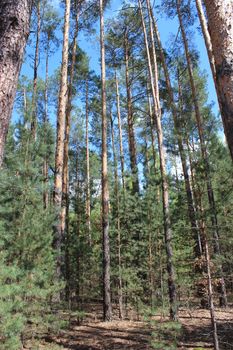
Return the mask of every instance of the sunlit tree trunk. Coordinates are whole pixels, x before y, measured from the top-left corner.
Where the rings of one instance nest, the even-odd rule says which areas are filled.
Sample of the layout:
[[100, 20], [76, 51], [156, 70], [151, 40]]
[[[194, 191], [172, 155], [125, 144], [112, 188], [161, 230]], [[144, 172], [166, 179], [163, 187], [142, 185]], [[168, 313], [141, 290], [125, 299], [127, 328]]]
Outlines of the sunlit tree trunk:
[[117, 165], [117, 156], [115, 147], [115, 143], [114, 126], [112, 118], [112, 113], [110, 113], [111, 130], [112, 146], [113, 157], [114, 167], [114, 191], [116, 198], [116, 204], [117, 226], [117, 247], [118, 269], [118, 294], [119, 314], [119, 318], [123, 320], [123, 300], [122, 281], [122, 264], [121, 259], [122, 261], [121, 254], [121, 226], [120, 211], [120, 207], [119, 186], [118, 174]]
[[130, 163], [133, 179], [133, 192], [135, 193], [139, 193], [139, 182], [138, 177], [137, 158], [136, 145], [134, 127], [133, 117], [132, 100], [131, 86], [130, 82], [129, 69], [129, 62], [130, 54], [129, 49], [128, 34], [127, 29], [124, 34], [124, 40], [125, 62], [125, 77], [126, 81], [127, 99], [127, 110], [128, 132], [129, 149], [130, 157]]
[[109, 198], [108, 179], [107, 156], [107, 124], [106, 101], [106, 88], [105, 53], [104, 30], [103, 1], [104, 0], [99, 0], [100, 12], [100, 39], [101, 61], [101, 65], [102, 107], [102, 222], [103, 244], [103, 311], [104, 321], [111, 321], [112, 317], [111, 293], [110, 284], [110, 253], [109, 230]]
[[[152, 45], [152, 51], [154, 67], [154, 76], [153, 73], [148, 42], [146, 29], [144, 20], [144, 16], [142, 10], [141, 0], [138, 0], [139, 7], [140, 11], [146, 49], [147, 55], [148, 67], [151, 85], [152, 94], [153, 100], [154, 114], [156, 118], [157, 134], [159, 151], [160, 161], [160, 169], [162, 184], [163, 213], [164, 215], [164, 226], [165, 242], [167, 257], [168, 286], [169, 293], [170, 309], [170, 316], [172, 320], [177, 320], [177, 303], [176, 296], [175, 277], [175, 273], [173, 263], [173, 253], [171, 241], [172, 239], [172, 235], [170, 219], [169, 204], [169, 198], [168, 185], [166, 171], [165, 156], [165, 152], [163, 144], [163, 134], [161, 122], [161, 111], [159, 95], [158, 82], [157, 66], [157, 62], [154, 44], [153, 30], [152, 26], [151, 17], [150, 18], [150, 33]], [[150, 5], [148, 1], [147, 5]]]
[[[201, 242], [202, 244], [206, 267], [207, 280], [208, 294], [208, 304], [210, 312], [211, 320], [213, 331], [214, 349], [219, 350], [219, 345], [217, 328], [217, 324], [215, 312], [214, 299], [211, 271], [211, 262], [209, 250], [209, 245], [207, 237], [206, 227], [204, 219], [204, 211], [202, 203], [202, 196], [199, 188], [199, 191], [195, 191], [196, 193], [196, 203], [199, 214], [199, 225], [201, 233], [200, 232], [201, 238]], [[193, 188], [195, 185], [195, 180], [193, 163], [190, 149], [188, 141], [187, 144], [187, 149], [188, 147], [190, 165], [193, 182]]]
[[55, 159], [55, 167], [54, 190], [54, 204], [58, 213], [58, 221], [56, 225], [55, 232], [55, 246], [57, 253], [57, 263], [56, 270], [58, 279], [61, 275], [62, 255], [61, 249], [63, 239], [62, 232], [62, 219], [61, 215], [62, 203], [63, 179], [64, 157], [65, 134], [66, 122], [66, 108], [67, 104], [68, 84], [68, 59], [69, 37], [70, 13], [70, 0], [66, 0], [64, 24], [63, 40], [62, 59], [61, 72], [60, 85], [58, 105], [57, 126], [56, 150]]
[[0, 5], [0, 167], [2, 166], [4, 155], [4, 149], [11, 115], [17, 86], [18, 79], [23, 59], [24, 50], [29, 34], [30, 18], [31, 14], [32, 0], [1, 0]]
[[154, 18], [151, 7], [150, 6], [149, 12], [153, 22], [153, 25], [157, 43], [164, 72], [165, 79], [169, 97], [169, 102], [172, 112], [174, 123], [175, 129], [175, 133], [178, 145], [179, 153], [181, 159], [183, 174], [184, 176], [186, 193], [188, 205], [188, 213], [193, 233], [194, 240], [197, 242], [195, 251], [199, 254], [201, 253], [197, 251], [198, 249], [198, 229], [195, 216], [195, 212], [190, 182], [189, 177], [185, 151], [184, 149], [183, 142], [180, 125], [179, 124], [179, 118], [177, 108], [175, 103], [173, 91], [171, 83], [169, 71], [167, 66], [165, 57], [158, 29], [157, 24]]
[[202, 4], [202, 0], [195, 0], [199, 18], [201, 26], [204, 39], [208, 56], [212, 73], [215, 84], [216, 84], [216, 74], [215, 61], [213, 53], [212, 45], [207, 23], [205, 16], [204, 10]]
[[232, 0], [204, 0], [206, 7], [208, 22], [208, 26], [212, 44], [214, 59], [215, 59], [216, 81], [218, 100], [220, 104], [221, 113], [225, 132], [226, 138], [230, 151], [233, 160], [233, 23], [233, 4]]
[[[180, 26], [182, 36], [185, 50], [185, 52], [188, 68], [189, 77], [195, 113], [198, 130], [201, 151], [202, 157], [204, 164], [205, 179], [207, 188], [208, 200], [210, 208], [211, 214], [211, 219], [214, 241], [214, 249], [216, 254], [220, 256], [219, 233], [217, 215], [214, 194], [211, 181], [210, 174], [210, 169], [208, 156], [204, 137], [203, 122], [200, 110], [198, 99], [197, 89], [195, 84], [193, 71], [191, 58], [189, 50], [188, 42], [184, 26], [181, 12], [180, 7], [181, 0], [177, 0], [177, 10]], [[227, 306], [227, 298], [224, 278], [221, 264], [220, 263], [219, 267], [221, 275], [221, 300], [222, 306]]]
[[[45, 104], [44, 121], [43, 119], [44, 127], [44, 143], [46, 144], [47, 141], [46, 136], [47, 138], [48, 118], [48, 78], [49, 58], [49, 39], [48, 41], [48, 45], [46, 51], [46, 66], [45, 85], [45, 92], [44, 94]], [[48, 157], [46, 153], [44, 158], [43, 165], [43, 178], [44, 186], [43, 197], [44, 209], [48, 208], [49, 199], [48, 188]]]
[[72, 97], [73, 82], [75, 70], [76, 55], [77, 47], [78, 26], [79, 20], [79, 8], [76, 9], [77, 13], [76, 16], [75, 29], [73, 37], [72, 48], [71, 61], [70, 68], [69, 83], [67, 76], [68, 87], [67, 85], [68, 92], [67, 103], [66, 107], [65, 120], [65, 135], [64, 144], [63, 167], [63, 172], [62, 193], [62, 203], [61, 218], [62, 236], [65, 236], [67, 217], [68, 219], [69, 203], [69, 150], [70, 128], [70, 124], [72, 105]]
[[90, 191], [90, 166], [89, 147], [89, 106], [88, 97], [89, 99], [88, 92], [88, 79], [86, 79], [86, 223], [88, 234], [88, 241], [90, 245], [91, 243], [91, 218]]
[[36, 38], [36, 42], [34, 59], [33, 76], [33, 86], [32, 101], [31, 122], [31, 130], [33, 139], [35, 140], [36, 136], [37, 122], [37, 81], [38, 75], [39, 55], [40, 36], [41, 30], [41, 15], [40, 10], [41, 12], [40, 5], [40, 1], [38, 1], [37, 4], [37, 21]]
[[120, 102], [119, 85], [117, 76], [117, 72], [115, 72], [115, 79], [116, 89], [117, 107], [117, 112], [118, 124], [119, 136], [120, 154], [121, 171], [122, 183], [123, 189], [125, 189], [125, 185], [124, 168], [124, 158], [123, 143], [122, 132], [121, 117]]
[[148, 100], [149, 116], [150, 120], [149, 121], [150, 125], [151, 143], [153, 159], [154, 175], [158, 174], [157, 173], [156, 162], [156, 153], [155, 138], [154, 131], [153, 118], [154, 120], [153, 115], [152, 106], [150, 93], [149, 92], [149, 86], [147, 86], [147, 96]]

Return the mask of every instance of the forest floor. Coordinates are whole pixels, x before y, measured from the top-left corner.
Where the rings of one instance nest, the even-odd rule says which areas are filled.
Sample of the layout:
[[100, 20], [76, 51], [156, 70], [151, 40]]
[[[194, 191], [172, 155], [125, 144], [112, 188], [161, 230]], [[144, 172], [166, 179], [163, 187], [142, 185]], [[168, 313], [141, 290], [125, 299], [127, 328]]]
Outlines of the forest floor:
[[[60, 349], [65, 350], [150, 350], [154, 349], [151, 342], [160, 343], [161, 346], [155, 348], [161, 350], [168, 349], [175, 349], [175, 347], [166, 347], [166, 344], [161, 342], [160, 333], [160, 328], [161, 324], [165, 325], [169, 323], [167, 319], [160, 316], [152, 317], [155, 322], [151, 323], [141, 320], [130, 319], [122, 321], [115, 319], [111, 322], [101, 322], [101, 310], [99, 306], [93, 304], [85, 315], [84, 320], [79, 324], [76, 322], [72, 321], [69, 329], [61, 331], [58, 336], [49, 336], [44, 339], [38, 349], [43, 350], [51, 349], [54, 350]], [[208, 310], [200, 309], [194, 309], [190, 310], [184, 309], [179, 310], [179, 317], [181, 325], [181, 330], [180, 334], [177, 338], [177, 349], [182, 350], [213, 350], [211, 323]], [[233, 350], [233, 308], [225, 310], [216, 310], [220, 343], [220, 350]], [[27, 346], [23, 349], [35, 349]]]

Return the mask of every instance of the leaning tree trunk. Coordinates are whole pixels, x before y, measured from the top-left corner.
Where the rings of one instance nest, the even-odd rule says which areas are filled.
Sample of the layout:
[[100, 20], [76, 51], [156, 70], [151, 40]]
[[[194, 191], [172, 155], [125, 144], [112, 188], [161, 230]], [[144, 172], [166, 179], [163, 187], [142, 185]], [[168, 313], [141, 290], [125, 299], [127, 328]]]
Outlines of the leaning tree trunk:
[[30, 18], [31, 14], [32, 0], [1, 0], [0, 5], [0, 167], [2, 166], [4, 154], [4, 149], [11, 115], [17, 86], [18, 78], [23, 58], [24, 50], [29, 34]]
[[68, 59], [69, 37], [70, 11], [70, 0], [66, 0], [65, 16], [64, 23], [63, 44], [62, 59], [61, 72], [60, 85], [58, 106], [57, 125], [56, 151], [55, 158], [55, 168], [54, 191], [54, 204], [56, 208], [59, 215], [55, 230], [55, 248], [57, 252], [57, 263], [56, 270], [57, 276], [59, 279], [61, 275], [62, 255], [61, 248], [63, 239], [62, 234], [61, 210], [62, 202], [63, 179], [64, 145], [65, 140], [66, 108], [67, 102], [68, 82], [67, 78], [68, 74]]
[[154, 75], [153, 73], [149, 48], [148, 43], [146, 28], [142, 9], [141, 0], [138, 0], [144, 36], [145, 45], [147, 56], [148, 67], [151, 85], [152, 95], [153, 99], [154, 115], [156, 118], [157, 134], [158, 140], [158, 144], [160, 160], [160, 169], [162, 184], [163, 213], [164, 215], [164, 230], [167, 259], [168, 285], [169, 296], [170, 306], [170, 316], [172, 320], [177, 320], [177, 303], [176, 296], [175, 277], [175, 273], [173, 263], [173, 253], [171, 241], [172, 239], [172, 235], [170, 219], [169, 203], [169, 199], [168, 184], [166, 173], [165, 154], [163, 143], [163, 134], [161, 120], [161, 110], [159, 96], [158, 80], [157, 67], [157, 62], [155, 50], [152, 23], [150, 17], [150, 34], [152, 45], [152, 51], [154, 67]]
[[208, 56], [212, 73], [215, 85], [216, 85], [216, 74], [215, 61], [213, 53], [212, 45], [207, 23], [205, 16], [204, 10], [202, 4], [202, 0], [195, 0], [199, 18], [203, 35], [205, 43]]
[[[204, 165], [204, 172], [207, 189], [208, 199], [209, 204], [210, 208], [211, 220], [213, 230], [214, 244], [214, 250], [217, 255], [221, 255], [219, 240], [219, 230], [217, 216], [215, 201], [210, 174], [210, 168], [209, 159], [207, 151], [204, 137], [203, 122], [202, 118], [198, 99], [198, 95], [195, 83], [193, 70], [191, 58], [189, 50], [188, 42], [183, 22], [182, 14], [180, 8], [181, 0], [176, 0], [176, 4], [182, 37], [184, 45], [185, 52], [187, 63], [192, 96], [196, 119], [200, 143], [201, 153]], [[221, 277], [220, 279], [221, 289], [221, 306], [227, 306], [227, 297], [224, 278], [221, 264], [219, 264], [219, 268]]]
[[109, 230], [109, 198], [108, 179], [107, 156], [107, 122], [106, 99], [106, 79], [105, 56], [104, 29], [103, 4], [103, 0], [99, 0], [100, 12], [100, 38], [101, 60], [101, 67], [102, 99], [102, 222], [103, 244], [103, 311], [104, 321], [111, 321], [112, 317], [111, 293], [110, 284], [110, 253]]
[[190, 181], [189, 177], [188, 170], [186, 155], [184, 148], [183, 141], [177, 108], [175, 102], [175, 100], [170, 78], [170, 76], [166, 61], [165, 55], [163, 49], [157, 24], [154, 18], [151, 6], [150, 6], [148, 11], [153, 23], [153, 26], [159, 51], [165, 78], [169, 98], [169, 102], [172, 113], [175, 129], [175, 133], [177, 141], [182, 167], [185, 183], [186, 194], [188, 206], [188, 213], [191, 226], [193, 234], [194, 241], [196, 242], [195, 249], [195, 253], [199, 256], [201, 253], [198, 242], [198, 228], [195, 215], [195, 211]]
[[233, 160], [233, 4], [232, 0], [204, 0], [206, 7], [208, 20], [208, 24], [212, 45], [215, 62], [217, 94], [220, 105], [221, 112], [226, 138], [230, 151]]

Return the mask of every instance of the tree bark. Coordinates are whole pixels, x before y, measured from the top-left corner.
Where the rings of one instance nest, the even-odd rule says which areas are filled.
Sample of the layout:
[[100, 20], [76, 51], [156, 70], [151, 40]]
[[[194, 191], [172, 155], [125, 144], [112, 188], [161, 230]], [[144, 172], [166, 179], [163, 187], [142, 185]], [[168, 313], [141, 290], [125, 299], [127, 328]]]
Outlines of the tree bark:
[[36, 136], [37, 120], [37, 80], [38, 74], [39, 54], [40, 35], [41, 31], [41, 20], [40, 5], [40, 1], [38, 1], [37, 6], [37, 24], [36, 39], [36, 43], [34, 59], [33, 78], [33, 86], [32, 101], [31, 122], [31, 127], [32, 137], [35, 141]]
[[4, 155], [4, 149], [11, 115], [17, 86], [18, 78], [22, 63], [25, 46], [29, 35], [30, 19], [31, 14], [32, 0], [1, 0], [0, 7], [0, 167], [2, 166]]
[[[145, 45], [147, 56], [147, 60], [152, 92], [154, 112], [156, 119], [157, 132], [158, 144], [160, 160], [160, 169], [162, 184], [163, 211], [164, 221], [164, 228], [165, 242], [167, 257], [168, 286], [170, 306], [170, 318], [173, 320], [177, 320], [177, 301], [176, 297], [175, 274], [173, 263], [173, 253], [171, 239], [172, 241], [172, 235], [170, 219], [169, 203], [169, 199], [168, 184], [166, 173], [165, 154], [163, 143], [163, 134], [161, 122], [161, 110], [160, 105], [158, 83], [157, 64], [157, 60], [155, 51], [153, 31], [151, 16], [149, 16], [150, 31], [150, 35], [152, 46], [152, 51], [154, 67], [154, 76], [153, 73], [150, 54], [143, 12], [142, 9], [141, 0], [138, 0], [144, 36]], [[147, 0], [148, 14], [149, 12], [150, 4], [149, 0]]]
[[150, 121], [149, 119], [150, 127], [151, 139], [151, 143], [153, 159], [154, 175], [158, 174], [157, 173], [156, 162], [156, 156], [155, 139], [154, 133], [153, 116], [152, 108], [151, 97], [149, 91], [149, 86], [147, 86], [147, 95], [148, 101], [149, 115]]
[[123, 320], [123, 299], [122, 282], [122, 278], [121, 247], [121, 229], [120, 208], [119, 188], [118, 184], [119, 182], [118, 178], [117, 163], [117, 156], [115, 148], [114, 126], [112, 118], [112, 111], [110, 114], [111, 129], [112, 145], [113, 158], [114, 166], [114, 190], [116, 198], [116, 204], [117, 226], [117, 247], [118, 269], [118, 296], [119, 314], [119, 318]]
[[63, 167], [62, 191], [62, 198], [61, 219], [61, 224], [62, 236], [65, 236], [67, 219], [68, 219], [69, 203], [69, 150], [70, 128], [70, 124], [72, 105], [72, 88], [74, 76], [74, 72], [76, 59], [77, 43], [78, 30], [79, 18], [79, 8], [76, 9], [77, 13], [76, 14], [75, 27], [72, 44], [72, 49], [70, 70], [69, 83], [68, 80], [68, 75], [67, 77], [68, 87], [67, 85], [68, 93], [65, 115], [65, 135], [64, 144]]
[[205, 15], [202, 4], [202, 0], [195, 0], [199, 18], [203, 35], [205, 43], [208, 56], [212, 73], [215, 85], [216, 87], [216, 74], [215, 61], [213, 53], [212, 45], [210, 35], [208, 29], [207, 22], [205, 16]]
[[90, 246], [91, 244], [91, 215], [90, 196], [90, 166], [89, 147], [89, 111], [88, 92], [88, 77], [86, 80], [86, 223], [88, 235], [88, 241]]
[[[49, 58], [49, 39], [48, 42], [46, 52], [46, 67], [45, 86], [45, 91], [44, 95], [45, 103], [45, 110], [43, 124], [44, 122], [44, 143], [46, 146], [47, 138], [46, 140], [47, 135], [48, 119], [48, 78]], [[43, 179], [44, 185], [43, 198], [44, 208], [47, 209], [48, 207], [49, 199], [48, 188], [48, 157], [46, 153], [44, 158], [43, 165]]]
[[125, 60], [125, 77], [126, 81], [127, 99], [127, 110], [128, 132], [129, 149], [130, 157], [130, 164], [132, 173], [133, 181], [133, 193], [139, 193], [139, 189], [138, 170], [137, 165], [136, 146], [134, 128], [133, 114], [132, 103], [132, 99], [131, 88], [129, 72], [129, 61], [130, 55], [129, 51], [128, 34], [126, 29], [124, 36], [124, 40]]
[[104, 27], [103, 4], [103, 0], [99, 0], [100, 12], [100, 39], [101, 61], [101, 82], [102, 90], [101, 88], [102, 98], [102, 222], [103, 244], [103, 315], [104, 321], [111, 321], [112, 317], [111, 291], [110, 286], [110, 253], [109, 230], [109, 198], [108, 179], [107, 156], [107, 124], [106, 101], [106, 79], [105, 56]]
[[204, 0], [206, 7], [209, 31], [210, 34], [215, 62], [217, 92], [226, 138], [232, 159], [233, 161], [233, 23], [233, 4], [232, 0]]
[[[195, 115], [197, 124], [200, 143], [201, 152], [204, 165], [205, 183], [206, 181], [208, 200], [210, 208], [211, 220], [213, 232], [214, 242], [214, 249], [216, 254], [220, 256], [221, 254], [220, 250], [219, 237], [219, 232], [217, 216], [214, 194], [211, 181], [210, 174], [210, 169], [209, 160], [205, 143], [203, 126], [203, 122], [200, 110], [197, 91], [195, 83], [192, 65], [187, 38], [183, 22], [182, 13], [181, 15], [180, 6], [181, 0], [177, 0], [176, 3], [181, 32], [184, 45], [185, 52], [188, 68], [189, 77], [192, 95], [193, 102], [195, 111]], [[227, 306], [227, 297], [224, 278], [221, 263], [219, 267], [221, 275], [221, 298], [222, 306]]]
[[68, 56], [69, 36], [70, 14], [70, 0], [66, 0], [63, 39], [62, 60], [60, 82], [59, 98], [58, 103], [57, 126], [56, 150], [55, 159], [55, 167], [54, 190], [54, 195], [53, 200], [58, 213], [58, 221], [55, 228], [55, 248], [57, 252], [57, 263], [56, 270], [57, 276], [59, 279], [61, 275], [62, 255], [61, 248], [63, 239], [62, 234], [62, 228], [61, 213], [62, 201], [63, 179], [64, 153], [65, 136], [66, 114], [67, 97], [68, 87]]
[[168, 90], [169, 102], [172, 112], [173, 119], [175, 128], [175, 133], [177, 141], [182, 167], [185, 183], [186, 194], [188, 205], [188, 213], [191, 226], [193, 234], [193, 237], [196, 243], [195, 250], [197, 255], [201, 254], [199, 247], [198, 240], [198, 228], [195, 216], [195, 212], [190, 182], [187, 163], [186, 156], [183, 144], [183, 140], [180, 128], [177, 108], [175, 102], [173, 91], [171, 83], [169, 71], [167, 65], [157, 25], [152, 12], [151, 6], [149, 9], [151, 18], [152, 18], [154, 30], [159, 51], [165, 78], [166, 82], [167, 90]]
[[125, 185], [124, 168], [124, 158], [123, 143], [122, 132], [121, 119], [120, 100], [119, 87], [117, 75], [117, 72], [115, 72], [115, 80], [116, 90], [117, 108], [118, 127], [119, 132], [119, 136], [120, 154], [121, 171], [122, 183], [123, 189], [125, 189]]

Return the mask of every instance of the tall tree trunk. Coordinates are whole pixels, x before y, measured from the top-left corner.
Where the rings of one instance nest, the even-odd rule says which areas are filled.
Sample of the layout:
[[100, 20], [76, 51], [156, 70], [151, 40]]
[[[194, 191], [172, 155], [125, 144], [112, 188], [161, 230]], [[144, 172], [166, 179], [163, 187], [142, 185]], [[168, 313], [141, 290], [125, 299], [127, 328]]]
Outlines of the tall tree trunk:
[[65, 137], [66, 115], [67, 98], [68, 88], [68, 58], [69, 36], [70, 14], [70, 0], [66, 0], [65, 14], [64, 23], [63, 42], [62, 59], [61, 72], [60, 85], [58, 105], [57, 126], [56, 150], [55, 159], [55, 168], [54, 191], [54, 204], [57, 210], [58, 214], [58, 221], [56, 225], [55, 232], [55, 246], [57, 253], [57, 263], [56, 270], [58, 279], [61, 275], [62, 255], [61, 249], [63, 240], [62, 231], [62, 225], [61, 216], [62, 202], [63, 180], [64, 152]]
[[157, 174], [156, 161], [156, 156], [155, 139], [154, 133], [153, 116], [152, 108], [151, 97], [149, 91], [149, 86], [147, 86], [147, 96], [148, 100], [149, 116], [150, 120], [149, 121], [150, 125], [151, 143], [153, 159], [154, 173], [155, 176]]
[[106, 79], [105, 56], [104, 29], [103, 2], [103, 0], [99, 0], [100, 12], [100, 39], [101, 61], [101, 73], [102, 95], [102, 221], [103, 243], [103, 313], [104, 321], [111, 321], [112, 317], [111, 293], [110, 286], [110, 253], [109, 230], [109, 198], [108, 179], [107, 156], [107, 124], [106, 101]]
[[[45, 104], [44, 121], [43, 119], [44, 127], [44, 142], [45, 146], [47, 142], [47, 138], [48, 118], [48, 78], [49, 58], [49, 39], [48, 41], [48, 45], [46, 51], [46, 67], [45, 86], [45, 92], [44, 94]], [[49, 200], [48, 187], [48, 159], [47, 152], [46, 152], [43, 163], [43, 179], [44, 185], [43, 198], [44, 208], [47, 209], [48, 207]]]
[[[160, 105], [158, 83], [157, 66], [157, 62], [154, 44], [153, 30], [152, 25], [151, 16], [150, 19], [150, 34], [152, 46], [152, 51], [154, 67], [154, 76], [153, 73], [149, 48], [148, 43], [147, 34], [145, 25], [143, 12], [142, 9], [141, 0], [138, 0], [144, 36], [145, 45], [147, 56], [149, 74], [150, 78], [153, 101], [154, 113], [156, 118], [157, 134], [159, 151], [160, 161], [160, 169], [162, 184], [163, 211], [164, 219], [164, 230], [167, 259], [168, 284], [170, 307], [170, 316], [172, 320], [177, 320], [177, 301], [176, 297], [175, 276], [174, 268], [173, 263], [173, 253], [171, 241], [172, 239], [172, 235], [170, 219], [169, 202], [168, 182], [167, 181], [165, 159], [165, 152], [163, 144], [163, 134], [161, 122], [161, 110]], [[147, 6], [151, 6], [148, 0], [147, 2]]]
[[132, 173], [133, 181], [133, 193], [139, 193], [139, 187], [138, 172], [137, 163], [136, 146], [134, 129], [133, 112], [132, 105], [132, 101], [131, 86], [129, 72], [129, 60], [130, 56], [128, 39], [128, 35], [127, 28], [124, 35], [124, 39], [125, 61], [125, 77], [126, 81], [127, 99], [127, 109], [128, 131], [129, 150], [130, 156], [130, 164]]
[[[189, 77], [192, 95], [193, 102], [195, 110], [195, 115], [197, 124], [200, 143], [201, 152], [204, 165], [205, 179], [207, 188], [208, 200], [210, 208], [211, 215], [211, 219], [214, 241], [214, 249], [216, 254], [220, 256], [221, 255], [219, 241], [219, 232], [217, 216], [216, 208], [213, 189], [211, 180], [210, 175], [210, 168], [208, 156], [204, 138], [203, 121], [201, 115], [198, 99], [198, 96], [195, 83], [194, 78], [192, 63], [189, 50], [188, 42], [183, 22], [182, 13], [181, 15], [180, 6], [181, 0], [177, 0], [176, 3], [181, 32], [183, 40], [188, 68]], [[219, 268], [221, 276], [221, 300], [222, 306], [227, 306], [227, 298], [224, 278], [221, 264], [220, 263]]]
[[169, 103], [171, 108], [175, 129], [175, 133], [178, 145], [179, 153], [181, 161], [182, 167], [185, 183], [186, 194], [188, 205], [188, 213], [191, 226], [193, 233], [193, 237], [196, 243], [195, 251], [199, 256], [200, 252], [198, 241], [198, 229], [196, 220], [195, 216], [195, 212], [190, 182], [187, 163], [186, 156], [184, 148], [180, 125], [179, 124], [179, 120], [177, 108], [175, 102], [173, 91], [171, 83], [169, 71], [166, 63], [166, 59], [164, 53], [158, 29], [157, 24], [154, 18], [151, 6], [149, 8], [149, 13], [152, 19], [153, 23], [154, 30], [162, 64], [168, 92], [169, 99]]
[[24, 49], [29, 35], [30, 17], [31, 16], [32, 0], [1, 0], [0, 5], [0, 167], [2, 166], [4, 155], [4, 149], [11, 115], [17, 86], [18, 79], [23, 59]]
[[[76, 59], [77, 43], [77, 39], [79, 27], [79, 8], [78, 1], [75, 3], [76, 7], [76, 11], [75, 28], [73, 36], [71, 60], [69, 81], [67, 89], [68, 89], [68, 94], [65, 115], [65, 135], [64, 144], [63, 167], [62, 192], [61, 220], [61, 234], [65, 244], [65, 265], [66, 287], [66, 300], [70, 302], [70, 274], [69, 251], [69, 213], [69, 149], [70, 129], [70, 125], [72, 105], [72, 93], [74, 74], [75, 65]], [[67, 83], [68, 81], [68, 75], [67, 77]]]
[[206, 7], [208, 20], [208, 24], [212, 45], [215, 62], [217, 92], [226, 138], [230, 151], [233, 160], [233, 24], [233, 4], [232, 0], [204, 0]]
[[[215, 350], [219, 350], [218, 334], [217, 329], [217, 324], [215, 312], [214, 299], [212, 283], [211, 268], [211, 262], [209, 250], [209, 246], [204, 218], [204, 211], [200, 191], [199, 189], [198, 194], [195, 189], [194, 191], [196, 199], [196, 206], [197, 206], [200, 218], [199, 219], [199, 224], [201, 235], [201, 241], [203, 248], [204, 257], [206, 266], [207, 279], [208, 295], [208, 304], [209, 308], [213, 332], [214, 348]], [[187, 146], [189, 154], [189, 159], [193, 184], [193, 188], [195, 187], [195, 183], [194, 168], [188, 141], [187, 142]]]
[[114, 126], [112, 118], [112, 111], [110, 114], [111, 127], [112, 147], [112, 148], [114, 164], [114, 190], [116, 198], [116, 204], [117, 226], [117, 247], [118, 269], [118, 296], [119, 314], [119, 318], [123, 320], [123, 299], [122, 282], [122, 278], [121, 247], [121, 230], [120, 209], [120, 205], [119, 188], [119, 184], [117, 166], [117, 156], [115, 148]]
[[40, 37], [41, 29], [41, 20], [40, 5], [40, 1], [38, 1], [37, 6], [37, 21], [36, 40], [35, 53], [34, 58], [33, 79], [33, 85], [32, 102], [31, 123], [31, 130], [33, 139], [35, 140], [36, 136], [37, 120], [37, 80], [38, 74], [39, 54]]
[[115, 70], [115, 79], [116, 89], [117, 107], [117, 112], [118, 124], [119, 136], [120, 154], [121, 171], [122, 183], [123, 189], [125, 189], [125, 185], [124, 168], [124, 158], [123, 143], [122, 132], [121, 119], [120, 100], [119, 87], [117, 75], [117, 73]]
[[212, 73], [215, 85], [216, 85], [216, 72], [215, 61], [213, 53], [212, 45], [210, 35], [208, 29], [207, 22], [205, 16], [205, 15], [202, 4], [202, 0], [195, 0], [201, 27], [205, 43], [208, 56]]
[[[66, 226], [67, 213], [69, 209], [69, 150], [70, 128], [70, 122], [72, 106], [72, 93], [74, 74], [75, 64], [76, 60], [77, 42], [78, 29], [79, 17], [79, 12], [78, 5], [77, 5], [76, 11], [77, 11], [76, 15], [75, 28], [72, 44], [72, 51], [71, 58], [70, 73], [69, 80], [67, 88], [68, 90], [68, 94], [66, 107], [65, 118], [65, 135], [64, 144], [63, 167], [63, 171], [62, 194], [62, 203], [61, 218], [61, 222], [62, 236], [65, 236]], [[68, 75], [67, 80], [68, 82]]]
[[88, 235], [88, 241], [90, 245], [91, 243], [91, 219], [90, 192], [90, 168], [89, 149], [89, 104], [88, 97], [89, 99], [88, 92], [88, 77], [86, 80], [86, 223]]
[[88, 95], [88, 77], [86, 80], [86, 182], [87, 180], [86, 187], [86, 223], [87, 227], [88, 239], [89, 244], [91, 244], [91, 202], [90, 183], [90, 163], [89, 144], [89, 114]]

